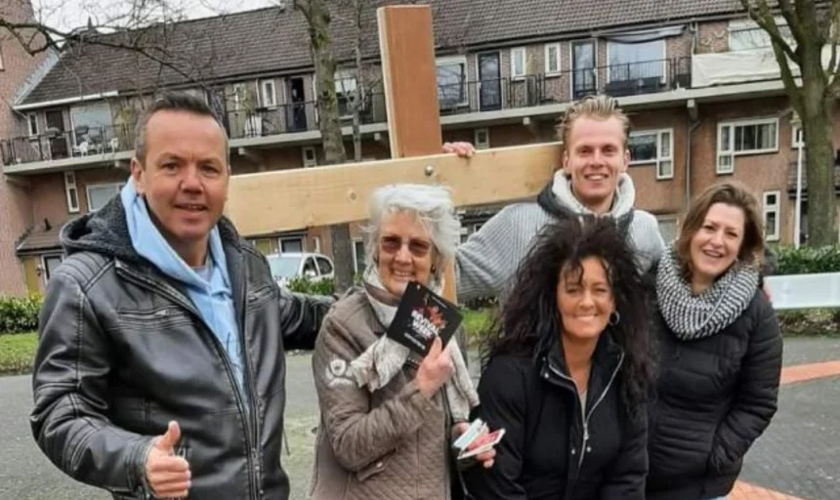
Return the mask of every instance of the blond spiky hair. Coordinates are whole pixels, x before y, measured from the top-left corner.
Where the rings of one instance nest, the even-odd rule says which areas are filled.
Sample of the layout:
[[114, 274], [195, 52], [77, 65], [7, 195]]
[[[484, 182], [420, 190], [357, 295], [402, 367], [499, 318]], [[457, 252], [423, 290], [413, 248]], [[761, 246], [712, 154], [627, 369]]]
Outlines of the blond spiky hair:
[[558, 137], [564, 144], [568, 144], [568, 137], [572, 128], [574, 121], [582, 117], [593, 118], [599, 120], [606, 120], [610, 118], [616, 118], [621, 122], [624, 130], [625, 142], [626, 147], [630, 129], [630, 123], [629, 119], [619, 107], [616, 100], [606, 95], [595, 95], [586, 97], [574, 103], [561, 118], [557, 127], [557, 131]]

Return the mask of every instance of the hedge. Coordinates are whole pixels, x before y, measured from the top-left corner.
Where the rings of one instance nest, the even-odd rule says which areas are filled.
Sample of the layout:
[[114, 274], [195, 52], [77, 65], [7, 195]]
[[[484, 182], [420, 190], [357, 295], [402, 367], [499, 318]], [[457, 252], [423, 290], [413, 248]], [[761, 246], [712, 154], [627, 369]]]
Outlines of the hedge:
[[777, 259], [777, 266], [774, 274], [781, 275], [823, 273], [840, 272], [840, 246], [827, 246], [818, 248], [804, 247], [797, 249], [790, 247], [780, 247], [772, 251]]
[[0, 334], [7, 334], [29, 332], [37, 330], [38, 326], [38, 315], [43, 303], [43, 298], [39, 295], [33, 295], [24, 298], [4, 296], [0, 296]]

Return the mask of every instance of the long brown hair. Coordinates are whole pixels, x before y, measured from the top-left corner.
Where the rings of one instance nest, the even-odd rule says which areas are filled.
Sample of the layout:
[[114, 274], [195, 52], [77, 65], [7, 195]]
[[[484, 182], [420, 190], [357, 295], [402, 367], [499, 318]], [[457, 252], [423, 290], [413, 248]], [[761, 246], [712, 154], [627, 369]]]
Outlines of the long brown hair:
[[714, 204], [721, 203], [739, 208], [743, 211], [745, 218], [745, 224], [743, 238], [738, 254], [738, 260], [742, 263], [758, 267], [762, 264], [764, 250], [763, 223], [758, 201], [746, 185], [736, 181], [726, 181], [710, 186], [694, 199], [682, 225], [676, 244], [676, 253], [681, 265], [684, 278], [689, 281], [691, 276], [690, 265], [690, 247], [692, 239], [702, 226], [709, 210]]

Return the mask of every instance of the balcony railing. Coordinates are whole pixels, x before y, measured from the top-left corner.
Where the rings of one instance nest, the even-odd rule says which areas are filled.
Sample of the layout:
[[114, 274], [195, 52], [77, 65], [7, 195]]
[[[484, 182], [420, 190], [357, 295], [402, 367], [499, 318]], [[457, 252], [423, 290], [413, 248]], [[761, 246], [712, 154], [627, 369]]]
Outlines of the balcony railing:
[[[241, 109], [227, 109], [225, 121], [229, 137], [233, 139], [260, 137], [299, 132], [314, 131], [319, 129], [319, 117], [317, 107], [317, 102], [313, 101], [284, 104], [269, 108], [258, 108], [252, 111]], [[360, 120], [361, 124], [381, 123], [386, 121], [385, 99], [383, 93], [370, 93], [360, 111]], [[352, 108], [350, 103], [340, 97], [339, 102], [339, 113], [342, 125], [350, 125], [352, 121]]]
[[17, 137], [0, 140], [0, 150], [2, 154], [3, 163], [7, 165], [92, 156], [129, 150], [133, 149], [133, 130], [127, 125], [93, 127], [81, 126], [72, 131], [49, 130], [45, 133], [33, 136]]
[[[590, 94], [603, 93], [618, 96], [649, 94], [691, 87], [691, 58], [685, 57], [608, 65], [570, 70], [549, 75], [545, 74], [529, 75], [519, 78], [501, 78], [472, 81], [437, 86], [441, 116], [522, 108], [569, 102]], [[45, 161], [132, 150], [133, 146], [133, 128], [124, 125], [92, 128], [80, 127], [71, 132], [54, 131], [36, 136], [0, 140], [0, 152], [5, 165]], [[223, 118], [230, 139], [243, 139], [319, 130], [317, 102], [309, 101], [283, 104], [271, 108], [241, 109], [227, 109]], [[385, 123], [386, 119], [385, 95], [380, 92], [368, 94], [360, 114], [361, 124]], [[352, 122], [352, 113], [348, 101], [338, 99], [342, 125], [349, 126]]]

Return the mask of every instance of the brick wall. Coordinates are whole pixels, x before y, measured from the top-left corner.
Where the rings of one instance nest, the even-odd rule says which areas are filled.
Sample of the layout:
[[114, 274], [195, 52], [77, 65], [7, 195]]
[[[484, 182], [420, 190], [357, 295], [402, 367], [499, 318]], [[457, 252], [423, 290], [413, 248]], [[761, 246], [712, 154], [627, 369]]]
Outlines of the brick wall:
[[[15, 253], [15, 244], [18, 239], [33, 222], [31, 206], [27, 190], [9, 182], [0, 171], [0, 270], [0, 295], [21, 295], [26, 293], [26, 289], [22, 265]], [[9, 105], [14, 100], [19, 89], [26, 79], [44, 59], [44, 54], [35, 57], [29, 56], [8, 33], [0, 33], [0, 50], [2, 54], [4, 70], [0, 74], [0, 137], [5, 138], [26, 134], [25, 121], [16, 115]], [[5, 2], [3, 9], [3, 17], [12, 21], [24, 21], [32, 18], [32, 9], [30, 3], [23, 2]]]

